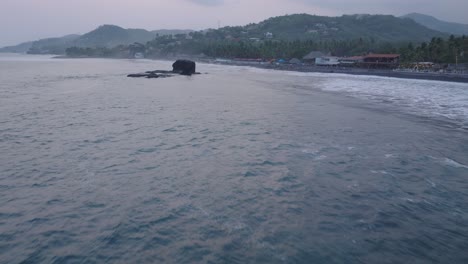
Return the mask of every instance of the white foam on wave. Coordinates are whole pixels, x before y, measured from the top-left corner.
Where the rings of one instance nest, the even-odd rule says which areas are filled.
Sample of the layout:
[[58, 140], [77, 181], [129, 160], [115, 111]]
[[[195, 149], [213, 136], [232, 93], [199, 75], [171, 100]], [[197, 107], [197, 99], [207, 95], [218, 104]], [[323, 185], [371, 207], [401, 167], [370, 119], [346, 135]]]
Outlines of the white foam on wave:
[[377, 170], [371, 170], [371, 173], [374, 174], [381, 174], [386, 175], [390, 175], [392, 174], [384, 170], [375, 171]]
[[437, 184], [432, 181], [428, 179], [425, 179], [426, 182], [432, 186], [430, 187], [436, 188], [437, 186]]
[[446, 157], [442, 158], [439, 158], [430, 156], [430, 158], [434, 160], [443, 165], [451, 167], [458, 168], [468, 169], [468, 165], [463, 164], [452, 159]]
[[468, 166], [460, 163], [454, 160], [448, 158], [444, 158], [443, 160], [442, 158], [442, 162], [447, 165], [453, 167], [457, 168], [461, 168], [468, 169]]
[[[360, 75], [353, 75], [337, 73], [326, 73], [282, 71], [245, 66], [229, 66], [229, 73], [233, 72], [241, 74], [247, 72], [264, 76], [282, 82], [286, 85], [292, 83], [299, 87], [307, 87], [311, 89], [319, 89], [324, 91], [344, 93], [354, 97], [397, 107], [401, 111], [425, 117], [443, 119], [464, 128], [468, 128], [468, 84], [464, 83], [460, 83], [426, 80], [397, 78], [391, 77]], [[211, 70], [224, 72], [228, 66], [218, 65], [211, 65]]]
[[[313, 86], [325, 91], [338, 92], [343, 92], [354, 97], [365, 99], [380, 103], [391, 104], [411, 113], [428, 117], [441, 117], [454, 122], [464, 127], [468, 127], [468, 84], [425, 80], [402, 79], [386, 77], [372, 76], [360, 76], [340, 74], [306, 73], [295, 73], [291, 72], [286, 74], [304, 79], [304, 85], [321, 83]], [[310, 78], [316, 79], [312, 82]]]

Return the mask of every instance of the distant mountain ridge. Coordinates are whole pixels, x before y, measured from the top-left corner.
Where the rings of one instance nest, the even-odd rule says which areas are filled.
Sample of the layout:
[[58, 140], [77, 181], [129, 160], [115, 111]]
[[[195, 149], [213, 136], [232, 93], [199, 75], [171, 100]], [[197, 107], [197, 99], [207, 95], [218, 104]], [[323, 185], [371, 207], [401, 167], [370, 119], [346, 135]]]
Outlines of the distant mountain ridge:
[[[279, 58], [301, 58], [312, 51], [319, 51], [337, 56], [349, 56], [372, 53], [398, 53], [400, 48], [416, 45], [436, 39], [448, 39], [450, 35], [427, 28], [410, 19], [403, 19], [390, 15], [371, 15], [367, 14], [347, 15], [336, 17], [321, 16], [306, 14], [294, 14], [269, 18], [258, 23], [254, 23], [243, 26], [225, 27], [194, 32], [187, 36], [161, 37], [147, 43], [145, 56], [156, 58], [166, 56], [173, 57], [178, 54], [186, 54], [219, 58], [260, 58], [264, 59]], [[81, 51], [82, 55], [90, 52]]]
[[406, 15], [402, 16], [402, 18], [407, 18], [411, 19], [420, 24], [430, 29], [431, 29], [450, 34], [459, 35], [468, 35], [468, 25], [459, 23], [443, 21], [431, 16], [423, 14], [417, 13], [411, 13]]
[[449, 34], [426, 27], [409, 18], [401, 18], [390, 15], [371, 15], [367, 14], [351, 15], [345, 15], [338, 17], [319, 16], [306, 14], [295, 14], [269, 18], [261, 22], [244, 26], [226, 27], [195, 32], [191, 30], [162, 30], [150, 31], [142, 29], [126, 29], [113, 25], [103, 25], [90, 32], [80, 36], [76, 35], [71, 35], [60, 38], [52, 38], [36, 41], [32, 43], [23, 43], [17, 46], [0, 49], [0, 52], [25, 51], [36, 54], [64, 54], [65, 50], [70, 47], [90, 48], [99, 47], [111, 48], [120, 45], [128, 45], [135, 42], [144, 43], [154, 40], [157, 36], [193, 33], [189, 38], [219, 41], [266, 39], [290, 41], [301, 40], [326, 41], [357, 40], [394, 43], [413, 42], [417, 43], [429, 41], [434, 37], [447, 38]]
[[72, 44], [72, 43], [81, 36], [73, 34], [72, 35], [68, 35], [58, 38], [49, 38], [38, 40], [39, 41], [34, 41], [31, 46], [26, 52], [28, 52], [34, 54], [48, 53], [51, 54], [60, 54], [64, 52], [65, 51], [65, 47]]
[[156, 37], [156, 35], [146, 30], [140, 29], [125, 29], [118, 26], [112, 25], [103, 25], [92, 31], [85, 34], [81, 36], [73, 42], [73, 46], [82, 47], [111, 47], [121, 45], [127, 45], [136, 42], [146, 42]]
[[248, 36], [256, 38], [260, 38], [271, 32], [274, 39], [289, 40], [313, 40], [320, 41], [360, 39], [369, 39], [384, 42], [408, 42], [406, 41], [420, 42], [427, 41], [434, 37], [444, 37], [448, 36], [447, 34], [427, 28], [409, 19], [403, 19], [390, 15], [370, 15], [366, 14], [352, 15], [345, 15], [338, 17], [319, 16], [306, 14], [295, 14], [289, 15], [274, 17], [256, 24], [250, 24], [243, 27], [226, 27], [215, 31], [217, 35], [230, 35], [234, 37], [239, 37]]
[[63, 54], [67, 48], [75, 46], [78, 47], [112, 47], [120, 45], [127, 45], [136, 42], [145, 43], [153, 39], [158, 36], [164, 35], [181, 34], [192, 32], [192, 30], [168, 30], [166, 29], [150, 31], [142, 29], [125, 29], [121, 27], [113, 25], [102, 25], [94, 30], [82, 35], [69, 35], [57, 38], [48, 38], [19, 44], [19, 45], [0, 48], [0, 52], [26, 53], [27, 52], [34, 54]]
[[35, 41], [30, 41], [28, 42], [20, 43], [20, 44], [12, 46], [6, 46], [2, 48], [0, 48], [0, 52], [9, 53], [26, 53], [32, 46], [34, 42]]

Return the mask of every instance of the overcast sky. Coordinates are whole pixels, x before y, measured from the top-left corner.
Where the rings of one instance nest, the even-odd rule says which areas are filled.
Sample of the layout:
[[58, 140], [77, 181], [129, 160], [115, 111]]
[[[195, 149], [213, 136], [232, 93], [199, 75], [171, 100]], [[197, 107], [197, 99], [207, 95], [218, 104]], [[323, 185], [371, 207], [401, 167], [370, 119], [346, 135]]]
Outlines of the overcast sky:
[[83, 34], [103, 24], [113, 24], [128, 28], [163, 29], [193, 29], [216, 28], [219, 22], [220, 26], [233, 25], [242, 25], [263, 20], [269, 17], [274, 16], [297, 13], [305, 13], [332, 16], [361, 13], [402, 15], [413, 12], [419, 12], [435, 16], [441, 19], [456, 22], [468, 23], [468, 0], [0, 0], [0, 47], [26, 41], [49, 37], [56, 37], [68, 34]]

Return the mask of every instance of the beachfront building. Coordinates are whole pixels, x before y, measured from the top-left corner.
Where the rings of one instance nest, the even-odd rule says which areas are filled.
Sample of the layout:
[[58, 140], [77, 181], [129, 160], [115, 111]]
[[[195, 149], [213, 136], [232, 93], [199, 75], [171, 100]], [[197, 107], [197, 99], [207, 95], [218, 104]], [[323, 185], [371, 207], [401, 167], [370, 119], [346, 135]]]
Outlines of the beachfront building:
[[259, 58], [255, 59], [249, 58], [234, 58], [232, 61], [238, 64], [247, 64], [245, 65], [252, 64], [261, 64], [263, 61], [263, 59]]
[[315, 60], [315, 64], [318, 66], [337, 66], [341, 63], [340, 62], [338, 57], [326, 56], [322, 56], [324, 57], [320, 57]]
[[351, 57], [344, 57], [339, 59], [340, 65], [340, 66], [347, 67], [354, 67], [358, 65], [360, 63], [364, 62], [364, 57], [362, 56], [355, 56]]
[[409, 65], [409, 68], [415, 71], [432, 71], [435, 67], [435, 63], [431, 62], [414, 62]]
[[303, 62], [309, 64], [315, 64], [317, 58], [319, 58], [327, 56], [327, 55], [319, 51], [313, 51], [303, 57]]
[[393, 69], [397, 68], [399, 65], [400, 54], [369, 54], [365, 56], [364, 55], [363, 61], [357, 64], [359, 65], [359, 66], [367, 68]]
[[464, 74], [468, 73], [468, 63], [458, 63], [456, 64], [448, 64], [446, 69], [448, 72], [455, 73], [460, 73]]

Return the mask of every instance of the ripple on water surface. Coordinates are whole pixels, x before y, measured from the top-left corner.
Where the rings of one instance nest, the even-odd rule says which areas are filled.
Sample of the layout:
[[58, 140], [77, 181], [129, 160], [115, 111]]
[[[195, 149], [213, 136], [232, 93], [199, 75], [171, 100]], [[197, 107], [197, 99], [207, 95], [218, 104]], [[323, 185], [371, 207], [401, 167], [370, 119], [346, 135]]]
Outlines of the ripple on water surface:
[[[466, 94], [461, 86], [437, 82], [316, 74], [293, 74], [224, 66], [200, 65], [202, 70], [211, 74], [160, 80], [126, 79], [126, 73], [158, 68], [169, 68], [171, 63], [148, 61], [82, 60], [0, 60], [0, 114], [0, 255], [0, 263], [156, 263], [468, 263], [467, 185], [468, 143], [466, 132], [443, 126], [435, 116], [446, 113], [459, 120], [465, 120], [463, 99]], [[449, 89], [460, 101], [450, 101]]]

